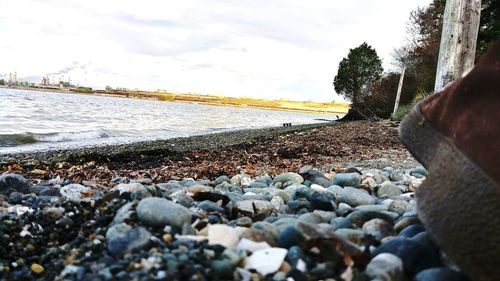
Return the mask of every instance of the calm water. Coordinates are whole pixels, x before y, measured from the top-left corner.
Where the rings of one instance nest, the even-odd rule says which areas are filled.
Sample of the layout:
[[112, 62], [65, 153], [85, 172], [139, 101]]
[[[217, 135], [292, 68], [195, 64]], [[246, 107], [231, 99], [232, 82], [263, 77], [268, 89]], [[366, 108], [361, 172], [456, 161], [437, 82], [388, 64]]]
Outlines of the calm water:
[[0, 153], [24, 152], [112, 144], [128, 143], [138, 141], [190, 136], [231, 130], [279, 126], [283, 123], [301, 124], [323, 122], [317, 119], [335, 119], [334, 116], [284, 112], [244, 108], [234, 108], [133, 99], [19, 90], [0, 89]]

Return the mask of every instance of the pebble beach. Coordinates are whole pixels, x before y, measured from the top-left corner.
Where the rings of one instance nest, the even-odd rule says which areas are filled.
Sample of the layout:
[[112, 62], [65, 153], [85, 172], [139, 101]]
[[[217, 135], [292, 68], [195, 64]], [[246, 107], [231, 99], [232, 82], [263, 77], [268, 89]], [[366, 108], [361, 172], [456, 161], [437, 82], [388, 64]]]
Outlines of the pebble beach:
[[[144, 161], [127, 159], [128, 165], [113, 158], [106, 160], [98, 157], [88, 166], [92, 153], [84, 157], [85, 163], [71, 162], [71, 158], [52, 160], [45, 158], [35, 163], [32, 157], [4, 158], [0, 180], [0, 275], [5, 280], [313, 280], [468, 280], [435, 244], [419, 219], [414, 193], [427, 177], [427, 171], [409, 158], [407, 153], [398, 143], [394, 125], [354, 122], [330, 127], [277, 132], [244, 142], [221, 145], [216, 149], [199, 147], [168, 155], [156, 150], [160, 156], [143, 157]], [[277, 158], [269, 159], [264, 154], [253, 163], [229, 169], [225, 166], [210, 166], [213, 170], [200, 169], [198, 161], [225, 161], [213, 158], [213, 153], [224, 155], [228, 162], [234, 161], [234, 150], [251, 155], [258, 147], [271, 151]], [[285, 154], [295, 152], [283, 140], [288, 138], [300, 145], [312, 136], [323, 136], [314, 140], [317, 146], [338, 151], [322, 158], [311, 153], [292, 155]], [[326, 141], [343, 130], [353, 131], [353, 127], [367, 132], [351, 138], [360, 142], [357, 150], [348, 152], [339, 141], [332, 145]], [[384, 136], [387, 148], [374, 149], [368, 141], [378, 142], [372, 135]], [[172, 157], [181, 158], [199, 154], [198, 159], [167, 166]], [[289, 148], [280, 154], [278, 148]]]

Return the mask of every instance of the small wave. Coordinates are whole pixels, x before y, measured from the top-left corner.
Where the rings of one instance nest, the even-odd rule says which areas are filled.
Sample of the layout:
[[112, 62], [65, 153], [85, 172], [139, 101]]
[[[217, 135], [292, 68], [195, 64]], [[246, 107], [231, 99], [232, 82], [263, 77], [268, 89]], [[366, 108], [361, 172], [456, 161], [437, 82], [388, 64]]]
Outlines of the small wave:
[[21, 145], [26, 144], [31, 144], [36, 143], [38, 142], [36, 138], [31, 134], [13, 134], [7, 135], [9, 134], [5, 135], [0, 135], [0, 147], [8, 147]]
[[34, 138], [41, 142], [57, 142], [80, 141], [91, 140], [110, 137], [102, 128], [97, 130], [80, 132], [67, 132], [50, 134], [46, 134], [36, 135]]
[[20, 134], [0, 135], [0, 147], [9, 147], [42, 142], [59, 142], [80, 141], [84, 141], [110, 137], [108, 133], [101, 129], [96, 129], [98, 130], [79, 132], [65, 132], [59, 133], [37, 134], [26, 133]]

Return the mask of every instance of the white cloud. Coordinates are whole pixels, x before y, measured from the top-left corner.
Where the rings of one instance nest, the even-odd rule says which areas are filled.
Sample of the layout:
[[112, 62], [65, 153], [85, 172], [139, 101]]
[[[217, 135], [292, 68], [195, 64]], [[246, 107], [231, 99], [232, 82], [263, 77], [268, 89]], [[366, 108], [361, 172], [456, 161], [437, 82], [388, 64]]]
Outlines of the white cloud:
[[106, 85], [146, 89], [164, 89], [181, 92], [193, 92], [239, 96], [326, 101], [339, 98], [334, 94], [332, 83], [338, 64], [350, 49], [365, 41], [372, 45], [383, 59], [384, 67], [389, 69], [392, 49], [404, 43], [406, 24], [410, 11], [429, 4], [430, 0], [331, 0], [327, 1], [251, 0], [231, 1], [227, 0], [147, 1], [70, 1], [2, 0], [0, 4], [0, 39], [0, 74], [16, 71], [22, 77], [38, 77], [49, 73], [71, 68], [68, 74], [74, 82], [102, 88]]

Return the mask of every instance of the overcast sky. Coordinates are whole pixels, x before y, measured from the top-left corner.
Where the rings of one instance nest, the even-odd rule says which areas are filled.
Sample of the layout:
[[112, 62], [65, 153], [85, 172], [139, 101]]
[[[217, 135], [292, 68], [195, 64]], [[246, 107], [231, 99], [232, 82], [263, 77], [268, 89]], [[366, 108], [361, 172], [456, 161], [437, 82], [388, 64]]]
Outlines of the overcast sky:
[[404, 43], [407, 21], [411, 10], [428, 5], [431, 0], [252, 0], [115, 1], [25, 0], [0, 0], [0, 76], [16, 70], [19, 77], [38, 82], [46, 74], [65, 73], [64, 78], [70, 77], [72, 83], [100, 88], [107, 86], [183, 92], [278, 99], [325, 101], [340, 100], [333, 90], [332, 81], [339, 63], [349, 50], [365, 41], [376, 49], [383, 62], [384, 70], [391, 68], [391, 54], [393, 49]]

